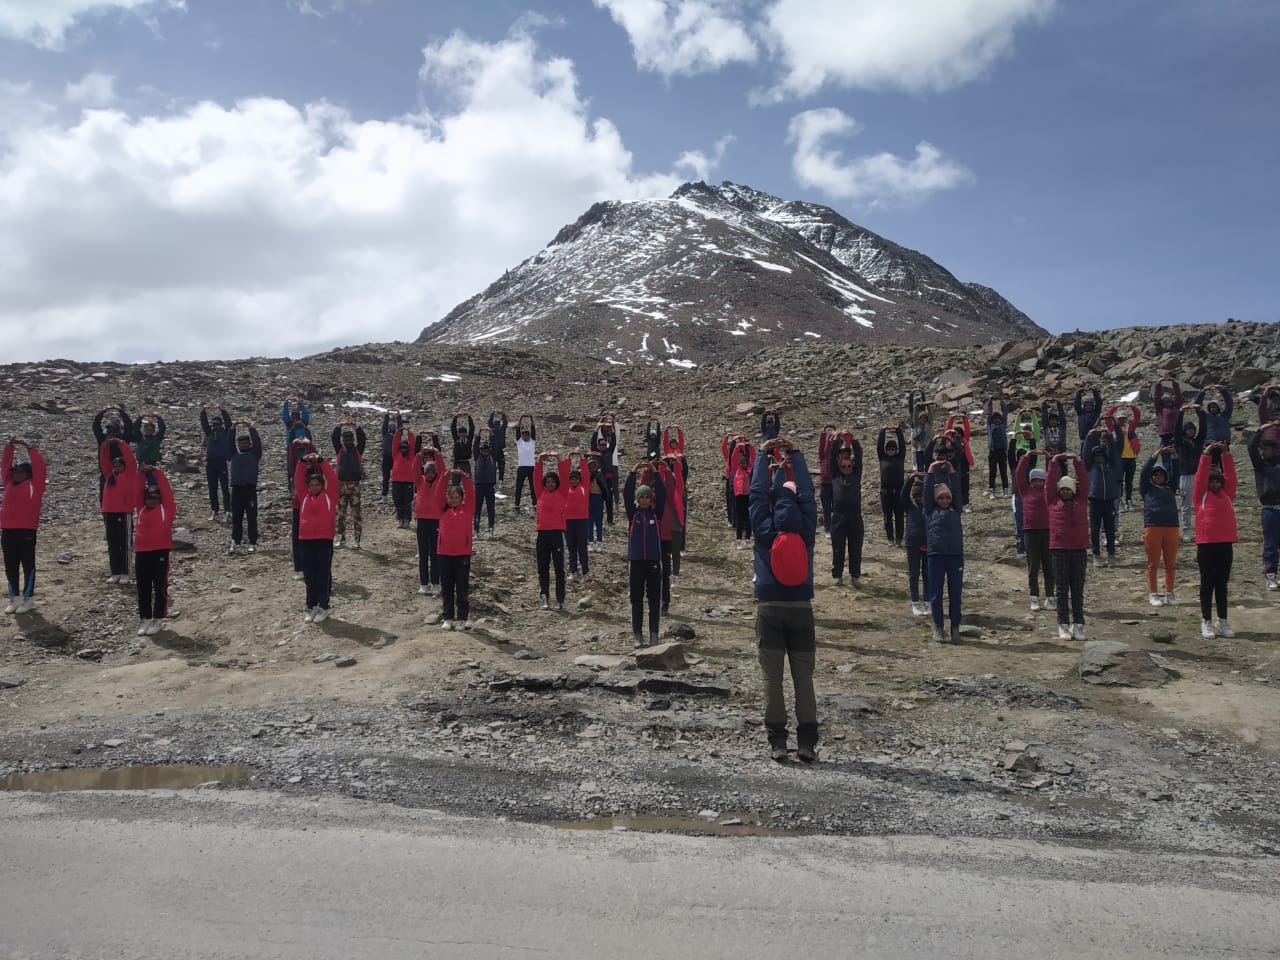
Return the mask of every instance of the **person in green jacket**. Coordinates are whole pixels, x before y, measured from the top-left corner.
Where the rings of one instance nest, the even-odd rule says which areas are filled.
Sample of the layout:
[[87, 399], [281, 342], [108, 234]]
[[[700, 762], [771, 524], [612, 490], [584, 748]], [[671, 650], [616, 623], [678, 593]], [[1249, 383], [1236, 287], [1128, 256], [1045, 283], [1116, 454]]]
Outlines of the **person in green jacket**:
[[165, 420], [156, 410], [144, 410], [133, 422], [133, 434], [135, 441], [135, 451], [138, 465], [159, 465], [162, 455], [161, 447], [166, 431]]

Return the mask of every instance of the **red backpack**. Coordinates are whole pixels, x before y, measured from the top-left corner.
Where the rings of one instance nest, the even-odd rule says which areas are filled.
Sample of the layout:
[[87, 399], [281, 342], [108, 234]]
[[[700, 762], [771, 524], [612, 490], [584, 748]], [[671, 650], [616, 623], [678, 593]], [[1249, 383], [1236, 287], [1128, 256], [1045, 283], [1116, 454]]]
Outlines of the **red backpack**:
[[781, 586], [794, 587], [803, 585], [807, 580], [809, 572], [809, 553], [804, 539], [798, 532], [784, 531], [776, 534], [770, 549], [770, 568], [775, 579]]

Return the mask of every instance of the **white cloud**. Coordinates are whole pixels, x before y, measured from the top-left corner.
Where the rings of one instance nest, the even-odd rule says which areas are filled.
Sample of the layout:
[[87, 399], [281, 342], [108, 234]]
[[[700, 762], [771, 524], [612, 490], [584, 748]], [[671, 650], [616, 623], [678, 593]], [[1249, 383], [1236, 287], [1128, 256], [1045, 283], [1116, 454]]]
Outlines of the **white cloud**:
[[63, 47], [68, 31], [79, 21], [114, 12], [131, 12], [146, 16], [158, 10], [173, 9], [185, 9], [185, 0], [0, 0], [0, 37], [23, 41], [45, 49], [57, 50]]
[[78, 82], [66, 84], [64, 97], [68, 102], [93, 106], [105, 106], [111, 104], [116, 98], [114, 88], [114, 76], [95, 71], [91, 71]]
[[736, 139], [733, 135], [726, 135], [715, 143], [710, 158], [702, 151], [696, 150], [686, 151], [675, 162], [675, 169], [684, 172], [692, 180], [707, 181], [722, 162], [727, 149]]
[[975, 79], [1012, 48], [1016, 28], [1025, 24], [1043, 21], [1052, 12], [1056, 0], [857, 0], [774, 0], [765, 13], [761, 28], [774, 55], [781, 61], [785, 76], [766, 98], [775, 100], [812, 94], [826, 87], [944, 91]]
[[758, 53], [756, 44], [738, 15], [741, 0], [593, 0], [597, 7], [608, 10], [612, 17], [628, 34], [638, 67], [667, 76], [715, 71], [731, 63], [754, 62]]
[[856, 136], [863, 128], [857, 121], [834, 107], [807, 111], [794, 116], [789, 127], [788, 142], [796, 145], [792, 165], [797, 182], [804, 186], [818, 189], [834, 198], [869, 206], [917, 202], [934, 192], [959, 186], [972, 180], [972, 175], [966, 168], [944, 156], [937, 148], [926, 142], [917, 144], [915, 157], [907, 161], [889, 152], [846, 159], [840, 151], [825, 146], [830, 136]]
[[119, 359], [304, 354], [342, 343], [411, 338], [542, 245], [596, 200], [666, 195], [683, 179], [674, 173], [639, 176], [617, 130], [607, 119], [589, 117], [569, 61], [540, 57], [533, 41], [521, 35], [489, 45], [457, 35], [423, 50], [424, 114], [363, 122], [324, 101], [299, 106], [263, 97], [225, 105], [208, 102], [153, 116], [90, 108], [73, 121], [35, 113], [0, 133], [0, 329], [7, 331], [5, 358], [73, 357]]

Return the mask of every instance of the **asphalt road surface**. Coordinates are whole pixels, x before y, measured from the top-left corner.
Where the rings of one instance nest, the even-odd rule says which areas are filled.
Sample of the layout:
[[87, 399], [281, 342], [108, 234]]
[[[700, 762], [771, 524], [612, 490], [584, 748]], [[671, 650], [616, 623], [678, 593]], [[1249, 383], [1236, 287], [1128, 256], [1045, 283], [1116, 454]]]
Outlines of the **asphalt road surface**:
[[199, 790], [179, 793], [0, 794], [0, 957], [155, 960], [198, 958], [575, 958], [890, 958], [1276, 958], [1280, 950], [1280, 862], [1073, 849], [1031, 843], [959, 841], [930, 838], [732, 838], [567, 830], [497, 821], [476, 821], [351, 801], [299, 801], [260, 791]]

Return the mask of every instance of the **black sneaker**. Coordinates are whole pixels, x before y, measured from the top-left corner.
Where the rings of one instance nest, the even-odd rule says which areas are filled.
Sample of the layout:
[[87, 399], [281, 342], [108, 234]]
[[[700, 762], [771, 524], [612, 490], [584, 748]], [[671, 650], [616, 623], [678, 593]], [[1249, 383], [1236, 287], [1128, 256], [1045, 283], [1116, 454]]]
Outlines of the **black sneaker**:
[[964, 641], [957, 627], [952, 627], [950, 631], [950, 643], [954, 645], [962, 645]]
[[802, 747], [797, 750], [797, 756], [802, 762], [809, 763], [817, 762], [818, 758], [816, 747]]
[[786, 762], [789, 758], [789, 750], [784, 746], [771, 746], [770, 751], [771, 759], [778, 762]]

